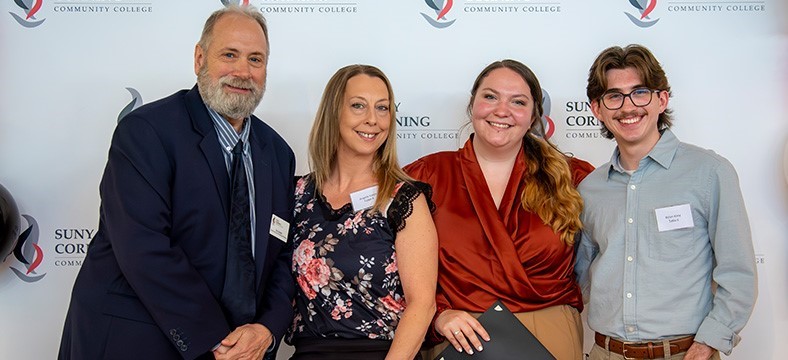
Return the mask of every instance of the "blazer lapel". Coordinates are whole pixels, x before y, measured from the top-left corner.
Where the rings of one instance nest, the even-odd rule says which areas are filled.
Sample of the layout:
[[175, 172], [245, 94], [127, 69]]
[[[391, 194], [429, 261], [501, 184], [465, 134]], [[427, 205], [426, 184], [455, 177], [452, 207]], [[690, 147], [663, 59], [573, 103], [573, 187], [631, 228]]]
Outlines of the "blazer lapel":
[[230, 187], [226, 164], [222, 153], [214, 126], [206, 107], [200, 96], [196, 84], [186, 95], [186, 105], [192, 121], [194, 129], [203, 136], [199, 146], [208, 164], [216, 185], [216, 189], [224, 210], [225, 221], [229, 221], [229, 195]]
[[273, 188], [271, 151], [266, 151], [267, 144], [261, 136], [262, 131], [259, 123], [261, 120], [252, 115], [250, 133], [252, 158], [254, 166], [253, 170], [255, 187], [256, 234], [255, 253], [256, 272], [257, 286], [259, 287], [262, 281], [263, 266], [266, 261], [267, 251], [270, 237], [269, 233], [270, 229], [272, 209], [272, 197], [270, 193]]

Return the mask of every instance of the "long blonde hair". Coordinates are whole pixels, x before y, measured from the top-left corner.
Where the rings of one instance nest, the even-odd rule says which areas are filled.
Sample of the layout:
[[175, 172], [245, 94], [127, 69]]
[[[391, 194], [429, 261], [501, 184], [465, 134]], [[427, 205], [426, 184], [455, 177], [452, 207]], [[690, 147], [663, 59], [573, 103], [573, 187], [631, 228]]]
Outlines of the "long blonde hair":
[[[310, 167], [314, 174], [317, 191], [321, 190], [330, 176], [336, 162], [337, 149], [341, 140], [339, 129], [339, 118], [343, 103], [348, 80], [353, 77], [362, 74], [381, 79], [387, 88], [390, 104], [394, 104], [394, 94], [389, 80], [381, 70], [371, 65], [354, 64], [346, 66], [338, 70], [327, 83], [310, 133], [309, 148]], [[378, 196], [373, 209], [381, 210], [388, 202], [389, 197], [398, 182], [413, 180], [402, 171], [398, 162], [396, 146], [396, 119], [394, 107], [390, 109], [390, 124], [387, 138], [376, 153], [373, 162], [373, 169], [378, 185]]]
[[537, 76], [525, 65], [515, 60], [507, 59], [491, 63], [477, 76], [471, 91], [471, 97], [467, 110], [471, 114], [474, 97], [483, 80], [492, 71], [501, 68], [507, 68], [519, 74], [529, 87], [534, 100], [534, 110], [531, 127], [523, 139], [523, 152], [527, 169], [523, 176], [524, 189], [521, 194], [522, 207], [537, 214], [543, 222], [551, 227], [553, 231], [560, 235], [561, 240], [568, 245], [573, 245], [575, 235], [582, 227], [579, 217], [583, 207], [583, 200], [574, 185], [569, 163], [569, 157], [562, 153], [544, 137], [544, 127], [541, 119], [543, 112], [542, 102], [543, 96]]

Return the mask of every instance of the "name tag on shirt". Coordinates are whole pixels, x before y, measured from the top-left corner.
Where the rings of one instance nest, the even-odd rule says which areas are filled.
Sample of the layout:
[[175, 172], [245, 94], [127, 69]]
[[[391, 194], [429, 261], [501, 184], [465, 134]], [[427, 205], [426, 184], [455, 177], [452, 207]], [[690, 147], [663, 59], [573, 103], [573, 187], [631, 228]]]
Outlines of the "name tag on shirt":
[[694, 222], [692, 216], [690, 204], [682, 204], [684, 205], [679, 205], [655, 209], [655, 211], [658, 228], [660, 232], [678, 229], [694, 227]]
[[374, 206], [376, 199], [378, 190], [378, 186], [373, 186], [368, 188], [357, 191], [350, 194], [351, 201], [354, 212], [368, 209]]
[[290, 224], [286, 221], [279, 217], [275, 214], [272, 214], [269, 234], [273, 236], [282, 241], [286, 243], [288, 237]]

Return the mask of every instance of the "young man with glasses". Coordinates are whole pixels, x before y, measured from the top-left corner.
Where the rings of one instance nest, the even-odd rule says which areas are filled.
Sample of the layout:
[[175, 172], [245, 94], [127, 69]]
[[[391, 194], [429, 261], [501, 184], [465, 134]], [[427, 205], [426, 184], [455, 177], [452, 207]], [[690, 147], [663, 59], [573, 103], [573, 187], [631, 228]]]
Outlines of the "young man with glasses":
[[749, 225], [735, 169], [727, 160], [711, 151], [680, 142], [671, 131], [670, 86], [661, 66], [648, 49], [639, 45], [606, 48], [596, 59], [589, 72], [587, 91], [593, 113], [601, 122], [603, 136], [616, 140], [617, 146], [610, 161], [591, 173], [578, 187], [586, 205], [581, 218], [584, 224], [575, 270], [587, 301], [589, 327], [596, 332], [590, 359], [719, 359], [719, 351], [729, 355], [740, 339], [738, 334], [749, 318], [756, 298], [756, 272]]

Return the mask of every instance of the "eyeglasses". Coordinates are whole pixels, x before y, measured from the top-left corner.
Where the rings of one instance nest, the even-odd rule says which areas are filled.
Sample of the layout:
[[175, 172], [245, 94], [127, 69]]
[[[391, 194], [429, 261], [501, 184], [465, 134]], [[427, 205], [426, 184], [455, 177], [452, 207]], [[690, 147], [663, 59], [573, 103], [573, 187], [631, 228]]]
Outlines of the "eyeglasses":
[[652, 93], [658, 93], [662, 90], [655, 90], [644, 87], [632, 89], [630, 93], [626, 94], [616, 91], [608, 92], [602, 95], [601, 99], [604, 106], [610, 110], [618, 110], [624, 105], [625, 98], [629, 97], [632, 103], [637, 107], [644, 107], [650, 104], [652, 100]]

